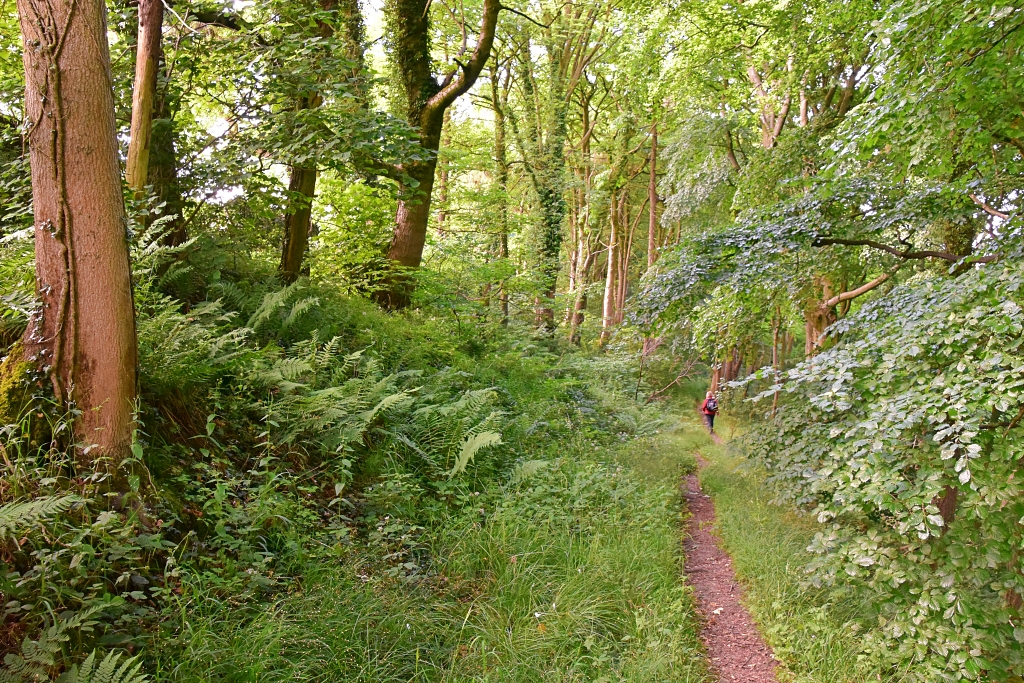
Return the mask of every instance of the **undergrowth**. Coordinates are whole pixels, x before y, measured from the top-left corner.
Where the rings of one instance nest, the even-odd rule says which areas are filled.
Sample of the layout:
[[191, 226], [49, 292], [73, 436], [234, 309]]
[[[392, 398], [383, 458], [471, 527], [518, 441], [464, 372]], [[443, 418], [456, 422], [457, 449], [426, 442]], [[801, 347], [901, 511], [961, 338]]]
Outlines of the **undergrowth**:
[[[76, 462], [70, 416], [51, 405], [43, 379], [27, 372], [16, 381], [31, 401], [3, 429], [0, 496], [0, 561], [2, 681], [83, 681], [429, 680], [704, 681], [687, 591], [680, 587], [675, 482], [681, 464], [670, 458], [638, 465], [637, 453], [665, 448], [663, 408], [635, 401], [626, 389], [637, 384], [631, 362], [607, 355], [597, 364], [558, 340], [480, 319], [471, 327], [426, 310], [393, 317], [328, 285], [304, 280], [284, 288], [258, 269], [235, 273], [198, 243], [163, 249], [155, 231], [142, 236], [135, 252], [141, 394], [134, 442], [122, 489]], [[7, 301], [6, 318], [15, 327], [26, 319]]]

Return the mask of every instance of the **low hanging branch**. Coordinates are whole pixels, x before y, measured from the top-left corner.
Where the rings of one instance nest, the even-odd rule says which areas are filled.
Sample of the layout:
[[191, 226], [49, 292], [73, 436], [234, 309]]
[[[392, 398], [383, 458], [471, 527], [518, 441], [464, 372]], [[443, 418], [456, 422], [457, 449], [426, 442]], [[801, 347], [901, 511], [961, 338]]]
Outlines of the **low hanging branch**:
[[[965, 257], [947, 252], [927, 250], [915, 251], [907, 249], [902, 250], [883, 243], [868, 239], [855, 239], [819, 237], [813, 241], [813, 246], [818, 247], [833, 245], [856, 246], [866, 246], [883, 251], [899, 258], [907, 260], [916, 260], [933, 258], [943, 260], [949, 263], [957, 263]], [[998, 259], [998, 255], [990, 255], [970, 260], [974, 263], [988, 263]]]
[[695, 358], [690, 358], [684, 361], [676, 377], [664, 387], [652, 393], [644, 403], [648, 404], [663, 397], [673, 386], [677, 386], [682, 380], [690, 377], [697, 362]]
[[889, 272], [883, 274], [877, 278], [853, 290], [841, 293], [831, 298], [824, 302], [823, 307], [828, 308], [834, 307], [840, 303], [854, 299], [876, 288], [888, 280], [894, 274], [898, 271], [900, 266]]

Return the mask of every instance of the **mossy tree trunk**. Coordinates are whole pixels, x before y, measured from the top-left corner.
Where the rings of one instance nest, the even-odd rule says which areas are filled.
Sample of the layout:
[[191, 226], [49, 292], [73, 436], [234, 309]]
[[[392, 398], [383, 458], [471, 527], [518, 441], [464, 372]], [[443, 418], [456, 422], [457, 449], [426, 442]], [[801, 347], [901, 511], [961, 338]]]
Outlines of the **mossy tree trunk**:
[[[428, 159], [389, 169], [388, 174], [400, 182], [401, 190], [393, 236], [388, 255], [390, 259], [406, 269], [418, 268], [425, 243], [439, 146], [445, 111], [475, 83], [489, 57], [495, 36], [498, 16], [502, 7], [499, 0], [484, 0], [477, 44], [471, 57], [466, 62], [460, 62], [440, 81], [432, 74], [433, 61], [430, 50], [429, 0], [393, 0], [388, 8], [395, 62], [405, 96], [407, 121], [418, 131], [421, 145], [429, 154]], [[409, 306], [412, 283], [408, 277], [394, 277], [375, 296], [378, 302], [389, 308], [403, 308]]]

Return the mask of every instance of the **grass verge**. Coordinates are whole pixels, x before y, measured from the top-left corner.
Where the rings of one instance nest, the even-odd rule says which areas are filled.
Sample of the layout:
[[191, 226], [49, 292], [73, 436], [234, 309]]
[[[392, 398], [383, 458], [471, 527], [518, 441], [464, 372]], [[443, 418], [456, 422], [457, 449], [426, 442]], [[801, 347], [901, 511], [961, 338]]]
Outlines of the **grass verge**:
[[[761, 475], [741, 467], [745, 460], [727, 445], [717, 445], [703, 435], [693, 446], [709, 463], [701, 472], [702, 488], [715, 502], [719, 535], [732, 558], [739, 577], [746, 587], [746, 603], [766, 639], [785, 668], [779, 679], [800, 683], [857, 683], [876, 680], [899, 681], [899, 674], [884, 673], [861, 655], [862, 628], [872, 617], [870, 606], [840, 586], [830, 589], [815, 589], [807, 585], [804, 567], [811, 558], [806, 549], [817, 529], [816, 521], [770, 502], [773, 494], [763, 486]], [[735, 431], [735, 424], [726, 419], [719, 431], [727, 436]]]

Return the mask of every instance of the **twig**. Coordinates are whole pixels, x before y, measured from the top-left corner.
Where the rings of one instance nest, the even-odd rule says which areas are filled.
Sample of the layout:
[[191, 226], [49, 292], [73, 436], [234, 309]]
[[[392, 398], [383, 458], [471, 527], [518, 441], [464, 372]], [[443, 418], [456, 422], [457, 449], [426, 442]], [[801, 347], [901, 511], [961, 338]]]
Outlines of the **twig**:
[[531, 17], [524, 13], [509, 7], [502, 5], [501, 4], [500, 9], [507, 11], [526, 19], [532, 23], [542, 28], [547, 29], [551, 26], [554, 20], [548, 24], [544, 24], [537, 21]]
[[984, 212], [992, 216], [1005, 220], [1009, 218], [1009, 215], [993, 208], [972, 193], [968, 195]]

